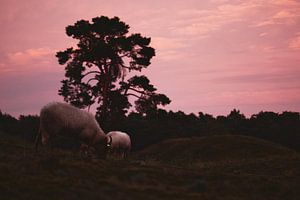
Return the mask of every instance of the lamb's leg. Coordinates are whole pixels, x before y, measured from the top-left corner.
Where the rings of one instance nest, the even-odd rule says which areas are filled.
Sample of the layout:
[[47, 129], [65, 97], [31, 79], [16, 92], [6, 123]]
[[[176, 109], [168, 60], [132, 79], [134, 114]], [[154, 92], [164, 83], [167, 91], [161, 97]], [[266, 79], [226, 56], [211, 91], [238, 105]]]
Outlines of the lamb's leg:
[[126, 152], [125, 151], [127, 150], [123, 149], [122, 150], [122, 158], [125, 159], [126, 157]]

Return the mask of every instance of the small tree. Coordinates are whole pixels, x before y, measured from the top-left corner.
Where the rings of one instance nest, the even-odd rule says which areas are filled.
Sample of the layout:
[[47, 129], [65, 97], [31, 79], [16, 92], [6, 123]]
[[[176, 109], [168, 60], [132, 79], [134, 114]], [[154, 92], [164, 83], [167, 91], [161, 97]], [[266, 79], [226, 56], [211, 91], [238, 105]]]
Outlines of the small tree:
[[66, 27], [66, 34], [78, 41], [77, 48], [72, 47], [63, 51], [59, 51], [56, 55], [60, 64], [65, 66], [66, 73], [65, 74], [66, 78], [62, 82], [62, 86], [58, 94], [63, 96], [65, 101], [70, 103], [78, 107], [83, 108], [90, 106], [95, 103], [99, 105], [97, 109], [97, 115], [102, 121], [110, 115], [116, 115], [116, 113], [123, 115], [127, 112], [131, 105], [128, 100], [128, 96], [134, 96], [139, 99], [136, 102], [137, 110], [141, 110], [141, 102], [148, 102], [146, 108], [151, 103], [152, 107], [156, 108], [158, 104], [165, 105], [171, 102], [165, 95], [156, 93], [156, 89], [145, 76], [134, 76], [126, 81], [125, 77], [129, 72], [136, 71], [140, 71], [150, 65], [150, 60], [155, 54], [155, 50], [149, 46], [151, 39], [137, 34], [128, 35], [129, 26], [123, 22], [118, 17], [110, 18], [103, 16], [92, 19], [91, 23], [85, 20], [81, 20], [72, 25]]

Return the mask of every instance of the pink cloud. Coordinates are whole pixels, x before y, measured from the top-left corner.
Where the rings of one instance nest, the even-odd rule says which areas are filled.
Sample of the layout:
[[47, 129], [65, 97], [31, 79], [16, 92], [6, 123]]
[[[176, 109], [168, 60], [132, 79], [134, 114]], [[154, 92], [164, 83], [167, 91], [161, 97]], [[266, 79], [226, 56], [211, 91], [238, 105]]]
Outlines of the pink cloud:
[[282, 10], [278, 12], [273, 16], [272, 17], [270, 21], [270, 24], [279, 24], [292, 25], [298, 22], [299, 20], [300, 15], [298, 14], [300, 10], [300, 9], [293, 9], [289, 11], [287, 10]]
[[57, 51], [49, 48], [31, 48], [21, 51], [19, 51], [11, 53], [7, 53], [6, 55], [2, 60], [2, 62], [0, 66], [0, 74], [4, 75], [4, 74], [17, 72], [20, 73], [20, 72], [25, 73], [30, 73], [29, 71], [35, 70], [38, 71], [58, 71], [52, 66], [57, 65], [56, 57], [55, 59], [55, 52]]
[[289, 48], [293, 49], [294, 50], [300, 50], [300, 33], [298, 33], [298, 36], [292, 39], [291, 40], [289, 43]]
[[263, 37], [269, 34], [265, 32], [259, 34], [260, 37]]
[[26, 49], [25, 51], [21, 52], [9, 53], [8, 55], [9, 61], [15, 64], [23, 64], [21, 65], [27, 64], [30, 62], [41, 59], [50, 55], [52, 55], [56, 52], [55, 51], [50, 49], [51, 48], [38, 48], [36, 49]]
[[277, 50], [274, 46], [270, 45], [263, 45], [257, 44], [255, 45], [250, 45], [249, 48], [250, 51], [253, 51], [257, 53], [257, 52], [266, 53], [271, 53]]
[[273, 19], [281, 19], [292, 18], [300, 16], [298, 15], [300, 14], [296, 14], [286, 10], [281, 10], [283, 11], [280, 11], [273, 16]]
[[[299, 15], [300, 9], [300, 5], [299, 3], [296, 7], [295, 5], [290, 3], [284, 4], [278, 4], [276, 1], [275, 4], [277, 7], [273, 7], [263, 6], [268, 12], [263, 16], [261, 21], [258, 22], [253, 26], [260, 27], [271, 25], [295, 25], [298, 21], [299, 23], [300, 13]], [[290, 1], [288, 2], [292, 2], [294, 1]], [[267, 13], [271, 12], [271, 14]], [[281, 6], [277, 6], [279, 5], [281, 5]]]
[[236, 4], [222, 4], [217, 7], [218, 8], [202, 10], [195, 9], [183, 10], [179, 12], [179, 15], [183, 16], [183, 19], [176, 22], [177, 24], [182, 26], [182, 28], [177, 30], [179, 34], [195, 36], [198, 35], [207, 37], [211, 32], [220, 30], [224, 25], [231, 23], [244, 21], [246, 16], [254, 12], [251, 12], [260, 5], [254, 4], [251, 2], [246, 3]]
[[181, 53], [181, 49], [187, 46], [187, 45], [184, 39], [175, 38], [159, 37], [153, 37], [151, 41], [152, 41], [152, 45], [157, 51], [157, 55], [159, 55], [159, 59], [166, 61], [169, 61], [176, 60], [184, 58], [185, 55], [182, 51]]
[[174, 38], [160, 37], [159, 37], [152, 37], [152, 43], [153, 47], [162, 50], [179, 49], [186, 46], [186, 43], [185, 45], [184, 41]]
[[270, 3], [281, 6], [299, 6], [299, 2], [296, 0], [271, 0]]

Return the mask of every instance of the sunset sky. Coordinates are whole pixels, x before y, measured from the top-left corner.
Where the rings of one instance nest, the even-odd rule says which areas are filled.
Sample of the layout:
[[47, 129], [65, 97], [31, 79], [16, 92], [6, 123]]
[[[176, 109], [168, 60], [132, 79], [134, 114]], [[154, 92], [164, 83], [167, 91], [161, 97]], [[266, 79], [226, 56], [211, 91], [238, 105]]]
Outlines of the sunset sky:
[[286, 110], [300, 112], [300, 0], [192, 0], [111, 0], [107, 1], [99, 0], [25, 0], [0, 0], [0, 32], [1, 36], [0, 55], [0, 110], [15, 116], [22, 114], [37, 114], [43, 105], [52, 101], [62, 101], [62, 97], [57, 94], [64, 76], [64, 67], [59, 65], [55, 56], [56, 52], [74, 45], [76, 41], [68, 37], [65, 33], [65, 27], [72, 24], [81, 19], [90, 20], [94, 17], [104, 15], [110, 17], [118, 16], [121, 20], [130, 25], [130, 33], [140, 33], [144, 36], [152, 38], [151, 46], [156, 49], [156, 55], [152, 60], [152, 64], [144, 72], [160, 92], [168, 95], [173, 102], [165, 108], [176, 111], [181, 110], [187, 113], [200, 111], [215, 115], [226, 115], [235, 107], [248, 116], [263, 110], [281, 112]]

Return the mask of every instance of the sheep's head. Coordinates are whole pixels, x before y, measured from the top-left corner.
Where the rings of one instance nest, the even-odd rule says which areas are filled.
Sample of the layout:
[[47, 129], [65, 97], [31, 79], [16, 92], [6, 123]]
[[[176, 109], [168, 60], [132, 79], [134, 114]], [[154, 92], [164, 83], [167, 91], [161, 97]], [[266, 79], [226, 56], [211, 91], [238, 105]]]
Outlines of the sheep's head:
[[106, 158], [107, 150], [107, 137], [101, 137], [101, 139], [100, 139], [93, 145], [96, 151], [97, 156], [100, 158]]

